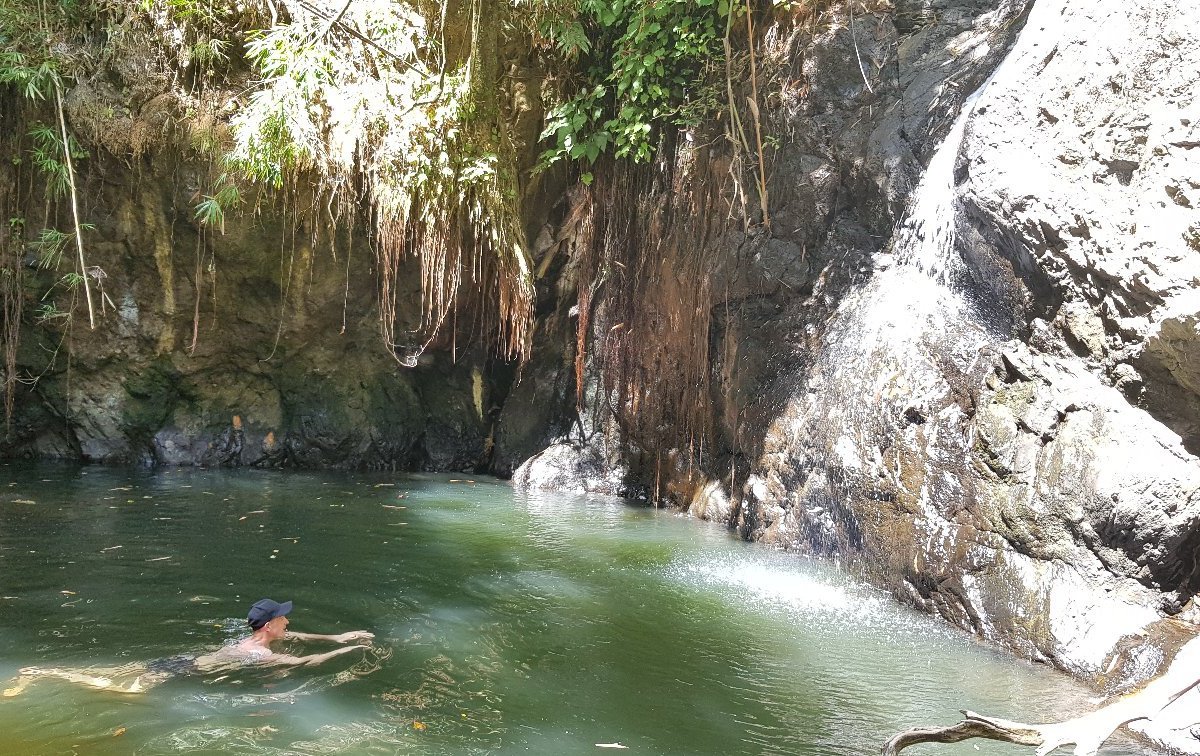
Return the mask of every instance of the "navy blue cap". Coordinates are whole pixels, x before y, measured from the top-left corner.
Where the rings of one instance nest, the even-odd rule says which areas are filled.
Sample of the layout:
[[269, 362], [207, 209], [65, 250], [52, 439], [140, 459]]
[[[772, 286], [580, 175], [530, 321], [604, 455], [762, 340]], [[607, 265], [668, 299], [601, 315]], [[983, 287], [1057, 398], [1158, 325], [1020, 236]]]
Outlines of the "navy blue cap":
[[250, 609], [247, 618], [249, 626], [255, 630], [259, 629], [275, 618], [286, 615], [292, 610], [293, 602], [289, 601], [281, 603], [265, 598], [255, 603]]

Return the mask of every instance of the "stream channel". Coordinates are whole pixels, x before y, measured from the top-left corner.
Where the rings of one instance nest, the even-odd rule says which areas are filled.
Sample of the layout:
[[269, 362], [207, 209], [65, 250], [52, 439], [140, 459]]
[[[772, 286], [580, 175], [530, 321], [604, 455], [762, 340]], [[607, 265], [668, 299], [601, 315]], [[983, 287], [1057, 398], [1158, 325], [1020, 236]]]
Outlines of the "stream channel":
[[[1019, 719], [1059, 718], [1089, 706], [1086, 690], [1061, 673], [982, 647], [965, 634], [896, 604], [888, 595], [855, 582], [831, 566], [741, 542], [722, 528], [609, 498], [518, 494], [502, 480], [443, 476], [353, 475], [0, 466], [0, 687], [23, 666], [106, 667], [210, 649], [245, 635], [245, 610], [260, 597], [295, 600], [290, 629], [323, 634], [366, 628], [376, 634], [375, 645], [290, 674], [251, 668], [225, 675], [182, 675], [140, 696], [97, 691], [55, 679], [38, 680], [17, 697], [0, 698], [0, 754], [822, 754], [874, 754], [895, 731], [917, 724], [950, 724], [963, 708]], [[1030, 749], [980, 741], [910, 749], [919, 754], [1022, 754]], [[1137, 744], [1119, 742], [1102, 752], [1107, 755], [1154, 753]]]

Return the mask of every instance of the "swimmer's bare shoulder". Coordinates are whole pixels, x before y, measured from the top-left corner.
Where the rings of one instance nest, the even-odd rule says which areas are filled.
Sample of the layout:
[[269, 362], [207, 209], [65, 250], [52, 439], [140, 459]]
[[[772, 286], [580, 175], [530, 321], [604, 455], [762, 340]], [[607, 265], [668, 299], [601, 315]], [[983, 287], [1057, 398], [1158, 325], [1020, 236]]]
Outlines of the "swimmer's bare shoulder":
[[259, 645], [243, 641], [238, 643], [228, 644], [209, 654], [198, 656], [195, 660], [196, 666], [202, 671], [215, 671], [244, 666], [271, 663], [274, 657], [283, 656]]

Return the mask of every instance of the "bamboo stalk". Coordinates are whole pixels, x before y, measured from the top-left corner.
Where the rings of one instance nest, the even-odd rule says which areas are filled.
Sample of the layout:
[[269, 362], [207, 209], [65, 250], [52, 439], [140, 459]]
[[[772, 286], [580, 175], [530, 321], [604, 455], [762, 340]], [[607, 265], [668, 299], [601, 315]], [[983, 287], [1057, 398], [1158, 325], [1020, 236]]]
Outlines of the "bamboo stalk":
[[81, 228], [79, 218], [75, 176], [70, 152], [60, 85], [55, 80], [55, 89], [57, 112], [60, 126], [64, 158], [68, 172], [69, 186], [76, 241], [78, 252], [80, 271], [83, 281], [88, 308], [90, 329], [95, 330], [94, 309], [85, 260]]
[[752, 11], [750, 0], [746, 0], [747, 30], [750, 60], [752, 96], [749, 101], [754, 120], [759, 167], [760, 202], [764, 226], [769, 229], [770, 223], [768, 208], [768, 197], [765, 173], [765, 164], [762, 141], [761, 119], [757, 102], [758, 96], [756, 69], [755, 47], [752, 20]]

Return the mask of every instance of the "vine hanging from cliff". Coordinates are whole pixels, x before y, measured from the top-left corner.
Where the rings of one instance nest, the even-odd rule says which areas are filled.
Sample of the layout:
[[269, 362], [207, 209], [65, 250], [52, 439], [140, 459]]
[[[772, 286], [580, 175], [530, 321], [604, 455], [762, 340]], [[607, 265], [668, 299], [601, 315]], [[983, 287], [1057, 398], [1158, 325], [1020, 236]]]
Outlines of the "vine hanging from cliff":
[[[66, 145], [76, 127], [90, 144], [125, 160], [136, 160], [156, 148], [175, 147], [211, 165], [196, 194], [193, 218], [202, 236], [231, 222], [238, 204], [256, 210], [266, 201], [292, 206], [315, 236], [325, 229], [332, 245], [339, 229], [367, 220], [375, 253], [381, 330], [387, 349], [406, 365], [465, 314], [506, 358], [527, 355], [532, 327], [532, 277], [521, 217], [517, 149], [500, 104], [499, 36], [522, 25], [508, 18], [509, 0], [424, 0], [388, 3], [331, 0], [67, 0], [61, 3], [0, 0], [0, 80], [30, 97], [50, 97], [58, 112], [47, 114]], [[413, 324], [400, 315], [402, 263], [411, 256], [420, 267], [421, 320]], [[90, 269], [82, 262], [84, 218], [73, 221], [81, 267], [72, 278], [88, 289]], [[72, 153], [64, 149], [61, 162], [71, 182]], [[198, 338], [199, 307], [193, 319], [192, 346]], [[71, 97], [57, 82], [71, 77]]]
[[[332, 208], [328, 218], [352, 217], [360, 200], [370, 205], [379, 283], [380, 322], [386, 347], [404, 364], [411, 364], [438, 335], [460, 301], [464, 284], [473, 284], [472, 297], [494, 303], [491, 316], [484, 314], [481, 329], [491, 334], [505, 357], [525, 356], [532, 327], [532, 279], [518, 202], [515, 150], [496, 105], [495, 57], [498, 13], [494, 0], [471, 0], [465, 9], [467, 35], [457, 60], [447, 54], [444, 29], [432, 30], [418, 11], [401, 4], [343, 3], [338, 10], [322, 9], [302, 0], [287, 4], [290, 17], [251, 39], [247, 54], [261, 77], [243, 110], [233, 120], [235, 140], [228, 164], [252, 181], [269, 188], [313, 184], [314, 207]], [[415, 254], [421, 268], [422, 322], [417, 332], [397, 331], [401, 265], [406, 255]]]

